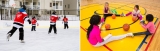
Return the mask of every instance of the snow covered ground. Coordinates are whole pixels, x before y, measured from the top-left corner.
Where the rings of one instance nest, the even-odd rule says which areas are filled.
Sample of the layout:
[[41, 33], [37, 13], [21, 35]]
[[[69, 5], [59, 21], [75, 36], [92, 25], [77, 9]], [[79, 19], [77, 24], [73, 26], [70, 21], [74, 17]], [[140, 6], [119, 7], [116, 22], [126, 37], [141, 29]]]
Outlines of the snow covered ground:
[[[38, 27], [36, 30], [38, 31], [32, 32], [30, 27], [24, 27], [24, 37], [25, 43], [20, 43], [19, 38], [19, 31], [18, 29], [10, 39], [10, 41], [7, 41], [6, 38], [6, 34], [10, 29], [11, 31], [11, 27], [10, 26], [8, 27], [6, 26], [5, 28], [3, 25], [4, 21], [3, 24], [1, 21], [0, 25], [1, 23], [0, 28], [1, 26], [0, 31], [0, 51], [79, 51], [79, 26], [75, 27], [72, 27], [68, 29], [63, 29], [63, 27], [58, 27], [57, 30], [57, 35], [54, 35], [53, 30], [51, 34], [48, 34], [48, 28], [50, 27]], [[79, 22], [75, 23], [72, 24], [79, 24]], [[60, 24], [56, 26], [61, 26], [64, 24], [60, 25]], [[11, 23], [6, 23], [9, 24]], [[42, 23], [41, 25], [43, 25]]]

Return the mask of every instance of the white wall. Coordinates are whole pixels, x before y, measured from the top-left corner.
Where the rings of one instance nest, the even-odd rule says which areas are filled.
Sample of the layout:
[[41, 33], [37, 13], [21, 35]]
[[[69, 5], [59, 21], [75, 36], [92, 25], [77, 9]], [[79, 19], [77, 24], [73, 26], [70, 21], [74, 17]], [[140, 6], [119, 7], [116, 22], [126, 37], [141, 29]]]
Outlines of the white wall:
[[[80, 17], [76, 15], [67, 15], [65, 16], [69, 19], [67, 20], [75, 21], [79, 21]], [[61, 15], [58, 16], [62, 18], [59, 19], [62, 20], [64, 17]]]
[[[11, 28], [13, 24], [13, 21], [0, 21], [0, 29]], [[50, 24], [50, 21], [38, 21], [39, 25], [39, 26], [36, 27], [38, 28], [49, 28]], [[79, 21], [69, 21], [68, 26], [69, 24], [69, 28], [79, 28], [80, 26], [80, 25]], [[64, 26], [64, 24], [62, 24], [62, 21], [57, 21], [56, 25], [58, 29], [59, 28], [63, 28]], [[25, 28], [31, 28], [31, 25], [27, 22], [25, 22], [24, 27]]]

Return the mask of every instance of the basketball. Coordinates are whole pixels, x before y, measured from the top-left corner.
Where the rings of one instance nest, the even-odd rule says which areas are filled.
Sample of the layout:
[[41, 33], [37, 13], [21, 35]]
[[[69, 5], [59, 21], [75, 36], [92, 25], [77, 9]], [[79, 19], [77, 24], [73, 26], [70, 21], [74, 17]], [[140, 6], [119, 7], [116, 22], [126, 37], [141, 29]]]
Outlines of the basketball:
[[128, 24], [124, 24], [123, 27], [124, 31], [128, 31], [130, 29], [130, 25]]
[[110, 25], [108, 24], [105, 25], [106, 30], [109, 30], [110, 29]]
[[114, 13], [112, 16], [112, 19], [115, 19], [116, 17], [116, 15]]
[[136, 21], [137, 19], [136, 15], [135, 17], [134, 15], [132, 18], [133, 21]]

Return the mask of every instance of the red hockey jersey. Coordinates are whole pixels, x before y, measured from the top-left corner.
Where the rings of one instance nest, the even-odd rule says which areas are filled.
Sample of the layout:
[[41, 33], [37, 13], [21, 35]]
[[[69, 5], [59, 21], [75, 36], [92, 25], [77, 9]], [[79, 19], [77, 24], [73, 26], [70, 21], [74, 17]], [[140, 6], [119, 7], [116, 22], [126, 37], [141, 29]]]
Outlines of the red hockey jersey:
[[27, 17], [26, 18], [27, 14], [26, 12], [18, 12], [15, 17], [14, 22], [18, 23], [23, 25], [24, 23], [24, 21]]
[[25, 12], [20, 12], [16, 13], [16, 15], [14, 21], [13, 26], [19, 28], [23, 27], [24, 21], [30, 19], [28, 18], [27, 17], [27, 13]]
[[36, 19], [32, 19], [32, 25], [36, 25], [37, 21]]
[[58, 19], [58, 16], [56, 15], [52, 15], [50, 18], [50, 24], [55, 24]]
[[68, 22], [68, 18], [63, 18], [64, 23], [65, 22]]

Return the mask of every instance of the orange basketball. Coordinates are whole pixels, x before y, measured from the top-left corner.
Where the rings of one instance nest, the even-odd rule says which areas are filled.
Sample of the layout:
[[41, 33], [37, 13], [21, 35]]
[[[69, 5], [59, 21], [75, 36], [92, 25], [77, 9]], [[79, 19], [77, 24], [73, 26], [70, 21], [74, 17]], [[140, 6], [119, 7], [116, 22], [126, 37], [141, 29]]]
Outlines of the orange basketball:
[[116, 15], [114, 13], [112, 16], [112, 19], [115, 19], [116, 17]]
[[130, 25], [128, 24], [124, 24], [123, 27], [124, 31], [128, 31], [130, 29]]
[[110, 25], [108, 24], [105, 25], [106, 30], [109, 30], [110, 29]]
[[137, 19], [136, 15], [135, 17], [134, 15], [132, 18], [133, 21], [136, 21]]

